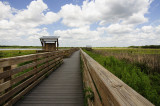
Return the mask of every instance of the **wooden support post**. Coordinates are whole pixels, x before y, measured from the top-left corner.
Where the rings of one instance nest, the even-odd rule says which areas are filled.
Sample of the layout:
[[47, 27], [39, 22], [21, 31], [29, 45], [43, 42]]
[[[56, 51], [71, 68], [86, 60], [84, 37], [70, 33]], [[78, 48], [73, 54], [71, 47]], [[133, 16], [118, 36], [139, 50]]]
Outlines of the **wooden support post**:
[[49, 59], [51, 57], [47, 55], [47, 60], [48, 58], [47, 63], [48, 64], [47, 67], [49, 71]]
[[[0, 68], [0, 73], [4, 72], [3, 71], [3, 68]], [[0, 82], [0, 84], [3, 83], [4, 79], [1, 79]], [[1, 96], [3, 92], [0, 92], [0, 94]]]
[[44, 40], [43, 45], [43, 50], [46, 51], [46, 44]]
[[[0, 68], [0, 73], [3, 73], [3, 68]], [[0, 84], [3, 83], [3, 79], [1, 79], [0, 82]]]
[[59, 46], [58, 40], [57, 38], [57, 51]]
[[[11, 70], [11, 66], [6, 66], [8, 67], [4, 67], [3, 70], [4, 71]], [[6, 78], [5, 77], [4, 82], [11, 80], [12, 77], [10, 76]], [[11, 89], [11, 87], [7, 89], [4, 91], [7, 92]]]
[[38, 69], [38, 65], [37, 61], [38, 63], [38, 58], [36, 54], [36, 58], [33, 62], [37, 63], [35, 64], [37, 65], [32, 68], [35, 69], [36, 73], [35, 74], [36, 76], [38, 72], [37, 67]]
[[55, 48], [54, 46], [56, 52], [57, 48], [57, 41], [55, 41], [55, 46], [54, 44]]

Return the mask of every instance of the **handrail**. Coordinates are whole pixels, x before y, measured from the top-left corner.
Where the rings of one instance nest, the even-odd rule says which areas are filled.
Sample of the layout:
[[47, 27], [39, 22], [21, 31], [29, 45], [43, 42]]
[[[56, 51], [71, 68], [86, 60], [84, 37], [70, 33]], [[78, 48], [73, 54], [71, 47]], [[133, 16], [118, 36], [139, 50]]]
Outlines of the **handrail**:
[[[65, 55], [65, 51], [61, 50], [63, 51], [59, 51], [40, 53], [35, 54], [20, 56], [8, 58], [0, 59], [0, 105], [3, 105], [8, 106], [12, 105], [16, 102], [24, 95], [40, 82], [42, 80], [48, 76], [49, 74], [63, 63], [63, 58], [66, 54]], [[72, 49], [67, 50], [67, 54], [68, 56], [72, 54], [72, 53], [78, 49], [74, 48]]]
[[65, 58], [70, 57], [72, 53], [80, 49], [78, 48], [72, 48], [70, 49], [60, 50], [63, 51], [63, 57]]
[[94, 93], [94, 100], [88, 99], [88, 102], [89, 106], [93, 105], [94, 106], [102, 106], [100, 105], [108, 106], [112, 105], [119, 106], [131, 106], [129, 105], [136, 106], [153, 106], [153, 104], [130, 87], [106, 69], [93, 59], [81, 49], [81, 57], [83, 64], [83, 80], [85, 88], [85, 89], [90, 88], [91, 88], [93, 93]]

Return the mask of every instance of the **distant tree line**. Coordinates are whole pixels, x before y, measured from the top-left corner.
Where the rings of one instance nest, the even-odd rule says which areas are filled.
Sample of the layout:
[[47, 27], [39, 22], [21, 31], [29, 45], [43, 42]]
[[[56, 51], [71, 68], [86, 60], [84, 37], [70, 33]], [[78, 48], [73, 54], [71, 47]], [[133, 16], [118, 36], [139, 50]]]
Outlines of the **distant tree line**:
[[146, 45], [144, 46], [129, 46], [129, 48], [145, 48], [156, 49], [160, 49], [160, 45]]

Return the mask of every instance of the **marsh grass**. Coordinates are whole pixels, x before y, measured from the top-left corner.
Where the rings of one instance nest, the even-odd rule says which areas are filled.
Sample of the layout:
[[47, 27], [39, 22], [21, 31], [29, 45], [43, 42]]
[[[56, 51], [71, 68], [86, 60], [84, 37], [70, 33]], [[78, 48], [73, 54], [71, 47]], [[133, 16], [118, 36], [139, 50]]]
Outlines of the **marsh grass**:
[[41, 48], [41, 46], [8, 46], [0, 45], [0, 48], [3, 49], [12, 49], [19, 48], [23, 49], [28, 48], [26, 49], [35, 48]]
[[[156, 73], [149, 74], [149, 75], [142, 71], [142, 66], [141, 68], [138, 66], [132, 63], [128, 62], [129, 61], [125, 59], [123, 60], [118, 59], [113, 56], [104, 56], [100, 54], [94, 52], [83, 50], [88, 54], [94, 59], [111, 72], [119, 78], [124, 82], [135, 90], [146, 98], [153, 103], [158, 106], [160, 105], [160, 74]], [[147, 71], [148, 69], [144, 64], [145, 69], [143, 70]]]
[[25, 55], [32, 54], [36, 53], [36, 50], [3, 50], [1, 51], [0, 52], [0, 58], [4, 58], [18, 56]]
[[128, 47], [124, 48], [108, 48], [104, 47], [102, 48], [92, 48], [95, 50], [103, 50], [104, 52], [109, 51], [107, 52], [117, 53], [121, 53], [121, 52], [126, 53], [130, 53], [133, 54], [131, 53], [136, 54], [160, 54], [160, 49], [148, 49], [134, 48], [126, 48]]
[[150, 69], [146, 71], [148, 72], [146, 72], [144, 72], [148, 74], [156, 72], [160, 73], [160, 49], [132, 49], [124, 48], [126, 49], [118, 48], [114, 48], [110, 49], [106, 48], [107, 49], [95, 49], [92, 51], [98, 54], [100, 54], [104, 56], [113, 56], [118, 59], [127, 61], [128, 62], [135, 64], [136, 66], [140, 66], [143, 72], [144, 71], [145, 71], [144, 68]]

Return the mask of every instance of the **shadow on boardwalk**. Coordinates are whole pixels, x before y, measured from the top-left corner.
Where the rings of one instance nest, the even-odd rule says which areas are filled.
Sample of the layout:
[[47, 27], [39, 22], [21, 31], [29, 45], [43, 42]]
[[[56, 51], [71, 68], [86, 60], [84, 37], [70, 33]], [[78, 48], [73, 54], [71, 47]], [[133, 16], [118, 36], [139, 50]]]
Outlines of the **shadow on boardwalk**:
[[78, 50], [77, 52], [73, 53], [73, 54], [70, 58], [64, 59], [64, 63], [56, 70], [46, 79], [43, 81], [32, 90], [22, 99], [14, 105], [17, 106], [48, 106], [83, 106], [83, 91], [81, 74], [80, 69], [80, 55]]

